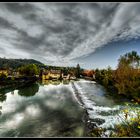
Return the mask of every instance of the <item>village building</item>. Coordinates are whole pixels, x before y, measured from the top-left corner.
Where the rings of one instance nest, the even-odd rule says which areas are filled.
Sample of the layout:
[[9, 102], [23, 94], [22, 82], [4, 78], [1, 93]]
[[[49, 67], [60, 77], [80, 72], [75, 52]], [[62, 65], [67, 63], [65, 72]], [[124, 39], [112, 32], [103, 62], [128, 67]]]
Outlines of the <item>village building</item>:
[[85, 78], [94, 80], [95, 78], [95, 71], [91, 70], [85, 70], [83, 71], [81, 76]]
[[8, 70], [3, 68], [1, 68], [0, 71], [0, 75], [4, 74], [4, 75], [8, 76]]
[[12, 72], [12, 76], [15, 77], [19, 77], [20, 75], [19, 71], [13, 70]]
[[14, 69], [10, 68], [6, 71], [8, 71], [8, 73], [7, 77], [11, 78], [15, 77], [13, 78], [18, 78], [20, 75], [19, 71], [18, 71]]
[[71, 75], [70, 74], [64, 75], [66, 74], [62, 73], [62, 79], [66, 80], [70, 80]]
[[59, 79], [61, 76], [61, 70], [43, 70], [42, 75], [42, 79], [44, 80], [55, 79]]
[[19, 71], [15, 70], [11, 68], [5, 69], [6, 68], [1, 68], [0, 71], [0, 76], [2, 74], [6, 75], [7, 78], [14, 78], [12, 77], [17, 78], [21, 75], [20, 74]]

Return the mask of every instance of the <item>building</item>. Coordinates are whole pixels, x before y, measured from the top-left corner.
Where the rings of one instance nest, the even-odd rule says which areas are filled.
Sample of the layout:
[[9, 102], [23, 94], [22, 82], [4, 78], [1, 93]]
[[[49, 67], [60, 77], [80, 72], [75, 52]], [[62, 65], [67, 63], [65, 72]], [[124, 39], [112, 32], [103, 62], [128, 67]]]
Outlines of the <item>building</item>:
[[12, 76], [15, 77], [19, 77], [20, 75], [20, 73], [18, 71], [14, 70], [12, 72]]
[[70, 74], [67, 74], [67, 75], [63, 73], [62, 74], [62, 78], [65, 80], [69, 80], [70, 78]]
[[4, 75], [8, 76], [8, 70], [6, 69], [2, 69], [4, 68], [0, 69], [0, 75], [4, 74]]
[[42, 80], [49, 80], [50, 76], [49, 75], [49, 71], [45, 70], [43, 70], [42, 75]]
[[84, 70], [82, 73], [82, 77], [87, 78], [95, 79], [95, 71], [91, 70]]
[[61, 76], [61, 70], [50, 70], [50, 77], [53, 79], [59, 79]]
[[42, 79], [44, 80], [55, 79], [59, 79], [61, 76], [61, 70], [43, 70], [42, 75]]

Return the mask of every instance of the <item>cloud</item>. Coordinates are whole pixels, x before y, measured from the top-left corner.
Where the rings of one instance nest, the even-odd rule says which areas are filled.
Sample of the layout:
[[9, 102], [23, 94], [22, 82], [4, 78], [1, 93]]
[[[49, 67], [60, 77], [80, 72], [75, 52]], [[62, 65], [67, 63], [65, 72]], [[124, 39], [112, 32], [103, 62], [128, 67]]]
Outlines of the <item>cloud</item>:
[[16, 14], [24, 14], [28, 13], [26, 14], [32, 13], [36, 11], [36, 9], [33, 5], [32, 7], [32, 4], [28, 3], [15, 3], [13, 4], [9, 3], [5, 3], [4, 5], [6, 8], [7, 9], [12, 12]]
[[1, 56], [12, 57], [33, 58], [43, 62], [47, 64], [58, 65], [74, 65], [78, 62], [75, 60], [80, 57], [82, 60], [82, 57], [90, 54], [96, 51], [96, 49], [102, 47], [107, 44], [113, 41], [124, 40], [128, 40], [134, 38], [139, 38], [140, 34], [140, 4], [138, 3], [58, 3], [0, 3], [0, 27], [1, 31], [0, 35], [1, 47]]

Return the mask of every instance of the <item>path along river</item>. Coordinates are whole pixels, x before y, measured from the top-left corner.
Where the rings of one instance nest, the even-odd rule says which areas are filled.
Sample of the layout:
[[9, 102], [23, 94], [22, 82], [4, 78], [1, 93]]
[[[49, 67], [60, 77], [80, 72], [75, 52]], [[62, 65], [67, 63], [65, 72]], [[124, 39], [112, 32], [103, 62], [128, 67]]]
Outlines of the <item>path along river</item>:
[[[1, 113], [0, 118], [0, 137], [87, 137], [90, 130], [96, 127], [101, 128], [106, 128], [106, 131], [100, 137], [108, 137], [114, 125], [123, 122], [125, 118], [123, 111], [121, 111], [129, 107], [125, 105], [124, 102], [125, 101], [115, 100], [105, 92], [107, 91], [103, 87], [93, 81], [81, 80], [77, 81], [63, 82], [55, 81], [45, 81], [42, 83], [35, 83], [29, 86], [20, 89], [12, 90], [5, 90], [5, 94], [0, 92], [0, 109]], [[130, 118], [135, 117], [135, 110], [133, 110], [127, 119], [129, 121]], [[136, 108], [140, 108], [137, 105]]]

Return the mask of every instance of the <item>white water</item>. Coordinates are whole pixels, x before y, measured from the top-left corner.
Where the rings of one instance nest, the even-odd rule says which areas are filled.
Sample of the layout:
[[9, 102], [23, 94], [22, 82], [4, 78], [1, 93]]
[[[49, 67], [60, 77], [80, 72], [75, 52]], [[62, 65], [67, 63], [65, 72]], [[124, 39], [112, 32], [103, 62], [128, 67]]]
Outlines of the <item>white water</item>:
[[[75, 87], [78, 91], [78, 93], [82, 101], [83, 105], [83, 107], [87, 110], [88, 114], [89, 117], [92, 122], [96, 123], [97, 127], [104, 128], [109, 129], [107, 130], [114, 128], [114, 127], [115, 126], [113, 125], [131, 121], [130, 120], [130, 119], [136, 117], [136, 113], [134, 109], [132, 112], [128, 106], [124, 105], [119, 105], [115, 103], [113, 99], [109, 99], [108, 97], [105, 97], [105, 92], [102, 87], [97, 84], [94, 82], [92, 82], [84, 80], [80, 80], [80, 81], [73, 82]], [[125, 109], [127, 109], [129, 112], [127, 119], [126, 120], [125, 115], [123, 111]], [[99, 125], [96, 121], [94, 122], [94, 120], [98, 120], [96, 119], [105, 121], [100, 124]], [[106, 131], [105, 134], [109, 136], [110, 132], [111, 131]], [[80, 104], [81, 106], [81, 103]]]

